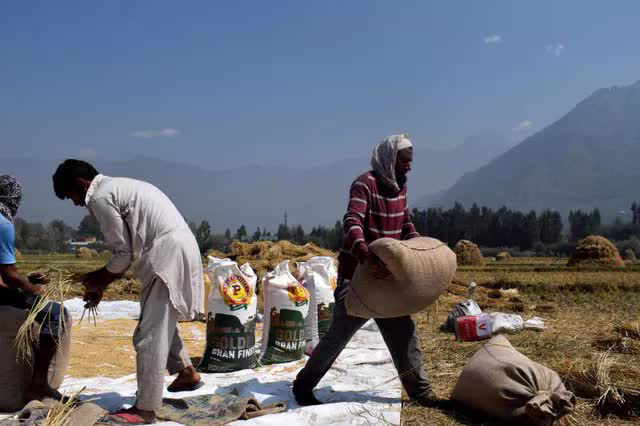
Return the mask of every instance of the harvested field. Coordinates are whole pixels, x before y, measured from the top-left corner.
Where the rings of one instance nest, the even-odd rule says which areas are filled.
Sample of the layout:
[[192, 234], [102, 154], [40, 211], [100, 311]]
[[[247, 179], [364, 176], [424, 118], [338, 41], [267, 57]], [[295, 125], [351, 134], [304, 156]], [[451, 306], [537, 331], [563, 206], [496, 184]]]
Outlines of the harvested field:
[[[456, 342], [453, 336], [438, 331], [448, 311], [455, 303], [465, 300], [469, 281], [478, 283], [476, 298], [483, 309], [518, 313], [526, 319], [536, 315], [545, 318], [548, 330], [540, 333], [528, 331], [508, 336], [514, 346], [528, 357], [557, 371], [568, 384], [578, 387], [578, 408], [570, 420], [574, 425], [627, 425], [640, 423], [639, 418], [630, 416], [635, 396], [633, 383], [623, 381], [634, 373], [619, 375], [619, 366], [640, 366], [640, 341], [637, 337], [640, 318], [640, 264], [627, 264], [626, 268], [595, 266], [567, 267], [567, 258], [512, 258], [507, 262], [488, 263], [484, 266], [460, 266], [454, 283], [440, 301], [437, 312], [423, 312], [415, 316], [421, 335], [425, 362], [437, 395], [447, 398], [466, 361], [481, 344]], [[135, 361], [130, 339], [136, 322], [123, 320], [111, 327], [84, 324], [75, 326], [70, 376], [82, 377], [101, 375], [112, 377], [134, 372]], [[427, 409], [407, 404], [403, 409], [403, 424], [411, 425], [492, 425], [488, 420], [462, 410]], [[105, 259], [77, 259], [72, 255], [35, 256], [25, 255], [18, 264], [22, 272], [60, 269], [81, 274], [102, 266]], [[630, 406], [619, 406], [619, 399], [608, 399], [606, 403], [598, 405], [597, 388], [588, 378], [596, 357], [608, 352], [609, 378], [608, 387], [629, 396]], [[204, 344], [204, 323], [182, 323], [179, 327], [192, 356], [201, 357]], [[134, 280], [120, 280], [106, 293], [106, 300], [137, 299], [139, 286]], [[107, 359], [102, 357], [105, 347], [114, 349]], [[82, 286], [77, 281], [73, 290], [81, 295]], [[95, 366], [95, 354], [101, 354], [101, 361]]]

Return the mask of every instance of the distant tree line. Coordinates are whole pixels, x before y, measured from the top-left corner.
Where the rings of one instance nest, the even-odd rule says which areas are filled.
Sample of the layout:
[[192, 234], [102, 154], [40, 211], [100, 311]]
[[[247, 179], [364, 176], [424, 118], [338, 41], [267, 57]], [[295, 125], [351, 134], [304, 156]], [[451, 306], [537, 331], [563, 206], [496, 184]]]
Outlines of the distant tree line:
[[456, 203], [452, 208], [445, 210], [441, 208], [430, 208], [426, 210], [413, 209], [412, 214], [414, 224], [419, 234], [429, 236], [451, 244], [463, 239], [470, 240], [479, 245], [489, 247], [517, 247], [523, 250], [530, 250], [536, 243], [553, 244], [559, 243], [563, 237], [563, 225], [560, 213], [547, 210], [538, 215], [535, 211], [525, 213], [511, 210], [505, 207], [495, 210], [475, 204], [467, 211], [460, 203]]
[[[449, 209], [431, 208], [425, 210], [413, 209], [411, 216], [419, 234], [436, 238], [453, 245], [462, 239], [470, 240], [483, 247], [511, 247], [526, 251], [541, 246], [556, 246], [563, 243], [574, 243], [578, 240], [592, 234], [602, 235], [614, 241], [627, 242], [635, 247], [640, 245], [640, 202], [633, 202], [631, 206], [632, 217], [630, 222], [624, 222], [619, 218], [609, 225], [602, 225], [600, 211], [596, 208], [589, 212], [579, 210], [571, 211], [567, 219], [568, 228], [565, 234], [561, 213], [552, 210], [523, 212], [515, 211], [505, 207], [495, 210], [475, 204], [467, 211], [459, 202]], [[224, 232], [215, 232], [208, 221], [188, 222], [201, 251], [205, 253], [212, 249], [227, 252], [232, 241], [286, 240], [302, 245], [310, 242], [324, 248], [339, 250], [343, 241], [342, 221], [337, 221], [333, 227], [314, 226], [308, 234], [301, 225], [289, 226], [285, 218], [285, 223], [279, 225], [275, 234], [260, 226], [251, 235], [244, 224], [233, 233], [228, 227]], [[17, 248], [24, 251], [70, 252], [74, 249], [67, 243], [71, 240], [79, 240], [93, 237], [100, 241], [104, 239], [98, 224], [92, 216], [86, 215], [76, 229], [58, 219], [45, 224], [28, 222], [18, 217], [15, 222]], [[92, 248], [105, 248], [99, 243]]]
[[640, 203], [634, 202], [631, 207], [632, 215], [632, 223], [624, 223], [620, 218], [610, 225], [602, 225], [600, 210], [596, 208], [589, 212], [580, 210], [570, 211], [567, 219], [568, 231], [565, 236], [562, 215], [556, 211], [546, 210], [538, 214], [534, 210], [527, 213], [512, 210], [505, 207], [495, 210], [475, 204], [467, 211], [459, 202], [449, 209], [431, 208], [425, 210], [413, 209], [412, 214], [413, 221], [419, 233], [453, 244], [462, 239], [470, 240], [484, 247], [516, 247], [522, 250], [529, 250], [538, 244], [553, 245], [566, 241], [573, 243], [589, 235], [599, 234], [616, 241], [628, 240], [632, 238], [640, 238]]

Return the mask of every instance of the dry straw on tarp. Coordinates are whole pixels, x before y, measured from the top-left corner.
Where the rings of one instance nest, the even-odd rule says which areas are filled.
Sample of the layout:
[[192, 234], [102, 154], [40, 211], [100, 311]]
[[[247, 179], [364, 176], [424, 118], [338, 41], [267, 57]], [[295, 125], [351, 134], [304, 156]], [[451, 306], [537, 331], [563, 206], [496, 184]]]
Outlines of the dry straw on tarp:
[[578, 241], [575, 252], [568, 262], [568, 266], [583, 265], [606, 266], [614, 266], [623, 267], [624, 263], [615, 245], [610, 241], [604, 237], [592, 235]]
[[[69, 276], [63, 276], [60, 272], [57, 279], [52, 280], [49, 284], [45, 285], [43, 291], [39, 294], [29, 312], [27, 318], [21, 326], [18, 331], [15, 338], [15, 344], [17, 351], [17, 359], [31, 364], [33, 356], [33, 346], [38, 344], [38, 336], [43, 326], [36, 321], [37, 316], [46, 306], [50, 301], [56, 301], [62, 304], [71, 288], [72, 282]], [[64, 315], [60, 315], [59, 319], [60, 323], [58, 329], [62, 332], [66, 326], [64, 322]], [[51, 319], [47, 317], [44, 321], [50, 321]]]

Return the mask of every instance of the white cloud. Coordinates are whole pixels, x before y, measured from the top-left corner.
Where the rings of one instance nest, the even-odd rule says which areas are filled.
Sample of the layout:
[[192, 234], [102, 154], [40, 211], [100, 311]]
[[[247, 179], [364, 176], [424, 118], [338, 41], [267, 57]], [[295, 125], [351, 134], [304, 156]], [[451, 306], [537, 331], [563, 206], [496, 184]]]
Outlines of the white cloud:
[[528, 120], [523, 120], [525, 121], [520, 122], [517, 126], [512, 129], [515, 131], [523, 131], [527, 130], [531, 128], [533, 124], [532, 122]]
[[152, 129], [146, 130], [136, 131], [131, 134], [133, 137], [147, 139], [152, 138], [163, 137], [167, 137], [172, 138], [177, 136], [181, 133], [179, 130], [172, 128], [165, 128], [163, 129], [157, 129], [159, 130]]
[[492, 35], [487, 36], [484, 38], [484, 42], [487, 44], [497, 44], [502, 42], [502, 38], [500, 35], [496, 34], [492, 34]]
[[565, 48], [563, 44], [559, 43], [558, 44], [552, 45], [548, 45], [546, 48], [546, 53], [550, 55], [552, 55], [558, 57], [564, 52]]

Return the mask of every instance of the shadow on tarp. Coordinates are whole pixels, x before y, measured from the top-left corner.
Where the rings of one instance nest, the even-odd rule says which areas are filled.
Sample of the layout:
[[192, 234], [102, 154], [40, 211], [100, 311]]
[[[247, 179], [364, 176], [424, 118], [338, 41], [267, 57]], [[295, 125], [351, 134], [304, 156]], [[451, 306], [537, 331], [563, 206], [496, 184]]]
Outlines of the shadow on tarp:
[[[252, 378], [246, 381], [228, 385], [219, 388], [214, 392], [219, 395], [232, 393], [242, 397], [267, 396], [261, 403], [266, 404], [270, 404], [283, 401], [288, 403], [290, 409], [300, 407], [292, 401], [294, 400], [291, 388], [292, 386], [292, 381], [260, 382], [257, 378]], [[371, 402], [385, 404], [395, 404], [400, 403], [400, 398], [394, 398], [376, 395], [379, 391], [335, 391], [329, 386], [315, 390], [314, 394], [324, 403], [343, 403], [341, 402], [364, 403]]]
[[133, 405], [135, 401], [135, 397], [131, 396], [123, 396], [116, 392], [106, 392], [104, 393], [81, 394], [78, 398], [82, 401], [86, 401], [91, 402], [110, 412], [120, 409], [124, 405]]

